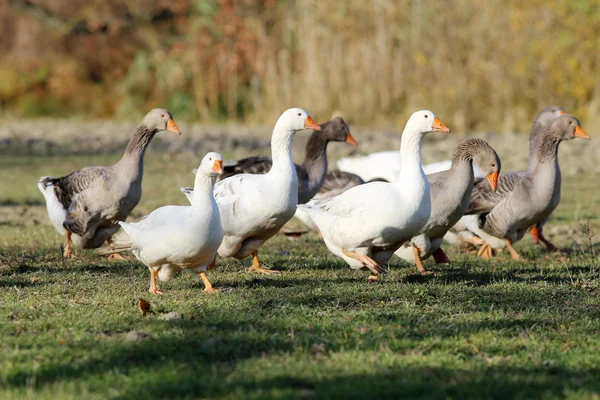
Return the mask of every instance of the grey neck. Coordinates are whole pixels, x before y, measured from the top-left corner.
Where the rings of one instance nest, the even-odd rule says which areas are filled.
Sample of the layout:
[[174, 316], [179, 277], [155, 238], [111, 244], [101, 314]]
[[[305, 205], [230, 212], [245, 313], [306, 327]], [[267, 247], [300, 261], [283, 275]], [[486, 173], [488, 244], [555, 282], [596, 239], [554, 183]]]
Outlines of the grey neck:
[[305, 157], [302, 167], [308, 174], [309, 182], [309, 186], [320, 186], [323, 182], [328, 169], [327, 152], [327, 146], [329, 141], [318, 132], [315, 131], [311, 136], [306, 146]]
[[122, 170], [120, 173], [123, 179], [128, 179], [133, 182], [142, 180], [143, 174], [143, 158], [146, 150], [150, 142], [158, 130], [152, 130], [143, 123], [137, 126], [129, 141], [123, 156], [115, 167]]
[[143, 122], [137, 126], [129, 141], [125, 151], [125, 156], [129, 154], [139, 154], [143, 155], [150, 142], [158, 130], [148, 128]]
[[543, 139], [544, 133], [543, 127], [538, 122], [534, 122], [530, 135], [529, 146], [528, 168], [528, 172], [533, 173], [537, 165], [538, 161], [538, 154], [540, 143]]
[[536, 178], [534, 181], [534, 185], [544, 188], [555, 187], [557, 184], [560, 191], [560, 176], [561, 174], [558, 162], [558, 148], [560, 143], [559, 139], [550, 135], [547, 135], [543, 137], [537, 149], [537, 155], [536, 162], [530, 171]]

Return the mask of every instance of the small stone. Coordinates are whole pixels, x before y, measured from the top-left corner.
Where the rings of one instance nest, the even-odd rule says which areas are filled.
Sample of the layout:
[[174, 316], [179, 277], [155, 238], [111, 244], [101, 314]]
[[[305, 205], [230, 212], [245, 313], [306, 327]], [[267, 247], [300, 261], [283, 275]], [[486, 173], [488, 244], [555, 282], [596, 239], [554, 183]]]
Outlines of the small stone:
[[160, 315], [159, 318], [161, 320], [177, 320], [182, 319], [182, 315], [180, 313], [173, 311], [172, 312], [168, 312], [170, 313]]

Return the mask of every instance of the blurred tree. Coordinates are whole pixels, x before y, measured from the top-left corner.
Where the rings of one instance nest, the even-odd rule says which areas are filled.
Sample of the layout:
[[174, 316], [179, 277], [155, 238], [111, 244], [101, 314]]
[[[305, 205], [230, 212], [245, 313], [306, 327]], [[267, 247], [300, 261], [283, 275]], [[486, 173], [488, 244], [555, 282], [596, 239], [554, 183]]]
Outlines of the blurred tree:
[[0, 105], [18, 115], [83, 115], [128, 117], [141, 116], [150, 107], [164, 105], [183, 118], [207, 121], [241, 120], [267, 122], [288, 106], [302, 106], [323, 120], [336, 110], [360, 123], [378, 124], [403, 123], [410, 112], [424, 107], [434, 110], [455, 130], [491, 129], [527, 131], [532, 117], [541, 106], [554, 103], [583, 118], [593, 118], [600, 108], [600, 82], [600, 0], [565, 0], [499, 1], [449, 0], [445, 2], [412, 1], [254, 0], [8, 0], [0, 6], [0, 34], [9, 40], [0, 40]]

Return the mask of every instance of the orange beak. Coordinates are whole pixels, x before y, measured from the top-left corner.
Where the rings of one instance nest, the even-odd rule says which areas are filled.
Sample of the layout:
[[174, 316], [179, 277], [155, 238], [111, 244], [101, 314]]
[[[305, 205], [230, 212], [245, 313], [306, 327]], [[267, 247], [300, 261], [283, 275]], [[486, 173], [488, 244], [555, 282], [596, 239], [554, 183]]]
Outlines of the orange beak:
[[166, 130], [171, 131], [180, 135], [181, 135], [181, 132], [177, 126], [172, 118], [170, 118], [167, 123]]
[[578, 125], [575, 130], [574, 135], [576, 137], [584, 139], [590, 140], [590, 138], [588, 134], [583, 130], [580, 125]]
[[347, 143], [356, 147], [357, 143], [353, 137], [350, 132], [348, 132], [345, 139], [345, 143]]
[[450, 132], [450, 129], [445, 126], [438, 117], [434, 117], [433, 126], [432, 125], [433, 131], [436, 131], [448, 133]]
[[317, 123], [316, 125], [315, 121], [309, 116], [308, 115], [305, 121], [304, 128], [319, 131], [322, 129], [320, 127]]
[[222, 164], [222, 160], [215, 160], [213, 163], [212, 171], [217, 173], [220, 174], [223, 172]]
[[562, 110], [558, 112], [560, 113], [558, 114], [562, 115], [566, 115], [568, 114], [564, 111]]
[[490, 185], [493, 191], [496, 191], [498, 182], [499, 173], [497, 172], [491, 172], [486, 178], [486, 179]]

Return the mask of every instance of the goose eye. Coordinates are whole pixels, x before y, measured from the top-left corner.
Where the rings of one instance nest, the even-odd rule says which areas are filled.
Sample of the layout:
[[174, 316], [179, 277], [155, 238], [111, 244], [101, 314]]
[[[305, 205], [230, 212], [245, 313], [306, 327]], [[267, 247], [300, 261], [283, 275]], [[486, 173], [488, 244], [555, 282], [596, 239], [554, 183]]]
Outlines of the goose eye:
[[423, 117], [428, 118], [428, 115], [427, 114]]
[[301, 116], [301, 113], [298, 113], [298, 116]]
[[162, 114], [161, 117], [164, 118], [164, 114]]

